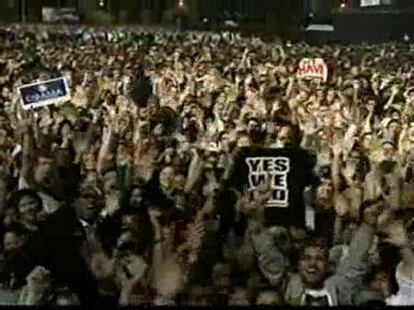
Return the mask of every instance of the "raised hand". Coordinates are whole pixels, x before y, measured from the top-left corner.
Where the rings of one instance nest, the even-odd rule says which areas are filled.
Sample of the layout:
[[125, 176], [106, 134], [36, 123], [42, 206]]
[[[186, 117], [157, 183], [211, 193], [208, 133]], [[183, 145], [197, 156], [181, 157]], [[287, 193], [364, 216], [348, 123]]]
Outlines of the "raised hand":
[[397, 247], [403, 247], [407, 245], [409, 240], [406, 231], [403, 220], [397, 220], [395, 221], [391, 221], [387, 226], [385, 230], [385, 232], [387, 236], [385, 240], [387, 242]]
[[99, 253], [94, 254], [92, 258], [91, 265], [91, 270], [98, 280], [99, 279], [108, 279], [112, 277], [114, 272], [114, 265], [112, 259], [107, 256], [102, 252], [97, 252]]
[[185, 188], [185, 192], [189, 193], [193, 188], [195, 184], [198, 180], [202, 173], [205, 165], [204, 161], [199, 154], [195, 151], [191, 162], [190, 165], [186, 182]]
[[121, 268], [122, 268], [118, 274], [123, 290], [131, 291], [134, 287], [136, 285], [142, 280], [143, 280], [148, 269], [148, 266], [144, 260], [139, 256], [134, 255], [128, 257], [122, 264]]
[[303, 128], [304, 135], [307, 136], [314, 136], [319, 130], [319, 129], [316, 122], [313, 118], [309, 118], [307, 122], [305, 124]]
[[378, 219], [383, 212], [385, 207], [385, 202], [381, 201], [379, 201], [369, 206], [364, 210], [363, 217], [363, 221], [370, 226], [376, 228], [378, 223]]
[[243, 213], [247, 215], [252, 219], [259, 220], [263, 214], [264, 209], [271, 195], [270, 185], [266, 183], [261, 183], [257, 188], [253, 189], [246, 189], [243, 193], [235, 192], [237, 196], [236, 210]]
[[161, 215], [161, 211], [159, 209], [155, 208], [149, 208], [148, 212], [149, 214], [150, 220], [153, 226], [155, 234], [155, 239], [161, 239], [162, 237], [162, 229], [159, 219]]

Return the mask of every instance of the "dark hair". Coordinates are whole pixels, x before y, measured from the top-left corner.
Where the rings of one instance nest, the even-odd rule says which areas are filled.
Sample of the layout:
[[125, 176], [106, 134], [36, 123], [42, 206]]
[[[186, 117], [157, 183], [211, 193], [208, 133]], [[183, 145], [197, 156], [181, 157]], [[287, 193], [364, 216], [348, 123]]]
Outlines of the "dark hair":
[[319, 179], [320, 178], [331, 179], [332, 175], [331, 171], [331, 167], [328, 165], [323, 165], [325, 166], [321, 166], [318, 172]]
[[134, 189], [139, 189], [144, 190], [146, 186], [146, 182], [142, 179], [141, 178], [137, 178], [133, 180], [131, 184], [130, 189], [131, 193]]
[[[387, 125], [387, 129], [389, 128], [391, 124], [396, 123], [401, 124], [401, 121], [397, 119], [394, 119], [394, 118], [390, 120]], [[401, 113], [397, 110], [395, 110], [390, 113], [397, 112], [400, 114]]]
[[135, 237], [137, 241], [135, 245], [135, 250], [137, 254], [141, 254], [145, 255], [148, 250], [152, 250], [153, 243], [154, 237], [154, 233], [153, 228], [148, 212], [144, 211], [140, 209], [139, 210], [132, 208], [126, 208], [121, 211], [121, 217], [123, 218], [126, 216], [131, 216], [134, 218], [136, 226], [139, 232]]
[[6, 230], [4, 232], [3, 236], [7, 233], [12, 233], [20, 237], [24, 237], [26, 236], [28, 232], [26, 228], [20, 224], [16, 223], [12, 223], [12, 224], [8, 226]]
[[28, 196], [32, 198], [36, 201], [36, 202], [40, 211], [43, 207], [43, 203], [40, 197], [37, 193], [36, 191], [29, 189], [21, 189], [11, 194], [8, 201], [8, 208], [11, 208], [17, 211], [18, 209], [18, 205], [20, 201], [23, 197]]
[[37, 154], [37, 159], [42, 158], [54, 159], [55, 157], [54, 153], [48, 148], [44, 147], [42, 147], [37, 151], [36, 156]]
[[325, 237], [322, 237], [314, 235], [315, 236], [311, 236], [306, 239], [305, 240], [301, 248], [299, 255], [301, 258], [307, 248], [309, 248], [313, 247], [323, 249], [327, 258], [329, 258], [329, 250], [328, 243]]
[[367, 275], [366, 280], [368, 285], [373, 281], [375, 280], [376, 276], [380, 273], [386, 273], [388, 276], [388, 284], [390, 285], [392, 294], [396, 294], [399, 290], [399, 286], [395, 275], [396, 271], [396, 266], [391, 264], [392, 265], [386, 264], [389, 262], [382, 262], [381, 264], [373, 267]]
[[365, 211], [369, 208], [376, 204], [383, 202], [384, 200], [382, 196], [379, 197], [375, 199], [369, 200], [364, 201], [361, 205], [360, 209], [359, 210], [359, 220], [361, 221], [363, 220]]
[[108, 100], [108, 105], [112, 106], [116, 104], [116, 102], [117, 96], [111, 93], [110, 92], [107, 96]]
[[117, 169], [116, 165], [112, 164], [110, 164], [105, 166], [104, 166], [102, 170], [101, 175], [104, 176], [108, 173], [112, 172], [116, 172], [116, 174], [118, 170]]

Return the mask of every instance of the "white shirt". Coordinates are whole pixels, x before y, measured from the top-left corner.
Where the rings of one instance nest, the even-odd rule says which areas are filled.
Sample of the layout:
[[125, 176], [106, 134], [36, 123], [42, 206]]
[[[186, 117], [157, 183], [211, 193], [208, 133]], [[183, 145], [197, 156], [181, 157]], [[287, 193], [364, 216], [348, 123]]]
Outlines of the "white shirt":
[[401, 274], [400, 270], [401, 266], [401, 263], [397, 266], [396, 275], [397, 282], [399, 286], [399, 290], [396, 295], [392, 296], [386, 300], [387, 305], [392, 306], [414, 306], [414, 281], [411, 279]]
[[315, 290], [307, 289], [302, 296], [301, 304], [304, 305], [306, 296], [309, 295], [315, 298], [326, 297], [327, 297], [328, 302], [329, 306], [335, 306], [332, 297], [325, 287], [324, 289], [319, 290]]

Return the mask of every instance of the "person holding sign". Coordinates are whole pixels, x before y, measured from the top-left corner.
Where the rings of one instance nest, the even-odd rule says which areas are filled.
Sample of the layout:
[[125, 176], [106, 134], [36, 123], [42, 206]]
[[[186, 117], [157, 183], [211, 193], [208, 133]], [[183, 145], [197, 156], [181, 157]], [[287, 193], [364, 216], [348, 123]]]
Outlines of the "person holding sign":
[[311, 79], [319, 79], [323, 81], [323, 82], [327, 82], [328, 78], [328, 68], [325, 62], [322, 58], [308, 59], [310, 58], [305, 58], [300, 61], [297, 73], [298, 77], [302, 78]]
[[279, 144], [283, 148], [272, 149], [256, 146], [241, 148], [236, 157], [234, 164], [233, 175], [230, 177], [229, 184], [239, 190], [243, 190], [246, 186], [249, 191], [256, 189], [263, 182], [270, 185], [271, 195], [266, 205], [265, 214], [265, 222], [269, 225], [293, 225], [304, 228], [305, 218], [303, 192], [306, 186], [313, 185], [313, 171], [314, 165], [312, 157], [308, 152], [295, 145], [294, 139], [293, 127], [286, 126], [281, 128], [286, 130], [287, 135], [283, 141], [279, 140]]

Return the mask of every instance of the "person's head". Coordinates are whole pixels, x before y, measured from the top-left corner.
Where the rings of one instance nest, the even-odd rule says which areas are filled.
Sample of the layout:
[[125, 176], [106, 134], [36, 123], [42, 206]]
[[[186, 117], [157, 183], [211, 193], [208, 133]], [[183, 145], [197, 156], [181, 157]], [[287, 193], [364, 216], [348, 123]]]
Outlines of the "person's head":
[[110, 195], [110, 194], [115, 192], [118, 188], [117, 180], [118, 181], [117, 175], [117, 171], [115, 167], [109, 167], [102, 173], [103, 177], [103, 188], [105, 195]]
[[144, 188], [144, 184], [142, 183], [136, 183], [132, 188], [130, 192], [129, 203], [130, 207], [135, 208], [140, 208], [143, 204]]
[[345, 162], [341, 172], [345, 182], [348, 186], [355, 185], [355, 183], [363, 182], [367, 173], [368, 173], [370, 168], [368, 160], [361, 154], [359, 147], [355, 146], [350, 152]]
[[371, 133], [365, 133], [362, 138], [361, 141], [361, 145], [363, 149], [368, 151], [371, 150], [372, 146], [373, 134]]
[[15, 253], [20, 249], [21, 249], [26, 239], [25, 230], [17, 225], [13, 227], [8, 229], [5, 233], [3, 237], [3, 250], [6, 254], [10, 254]]
[[2, 223], [5, 228], [7, 228], [13, 225], [17, 219], [18, 215], [18, 212], [16, 207], [14, 206], [10, 206], [9, 204], [8, 208], [6, 208], [4, 212], [3, 219]]
[[329, 263], [329, 251], [327, 246], [324, 240], [319, 238], [309, 238], [305, 243], [302, 248], [300, 255], [298, 264], [298, 268], [299, 274], [303, 283], [306, 288], [315, 289], [322, 288], [327, 275]]
[[86, 153], [82, 156], [82, 160], [83, 168], [84, 172], [86, 173], [90, 171], [96, 171], [96, 156], [94, 151], [91, 151]]
[[116, 159], [117, 165], [121, 166], [126, 164], [128, 162], [129, 158], [129, 154], [128, 149], [126, 146], [126, 145], [119, 143], [121, 144], [118, 144], [116, 155]]
[[186, 176], [182, 173], [177, 173], [174, 178], [174, 186], [175, 190], [180, 191], [178, 192], [184, 191], [186, 180]]
[[318, 202], [323, 204], [325, 203], [329, 203], [331, 202], [333, 198], [334, 190], [333, 182], [329, 175], [325, 176], [320, 179], [320, 183], [316, 191], [316, 198]]
[[91, 185], [85, 185], [81, 187], [78, 199], [75, 202], [75, 209], [78, 217], [83, 220], [89, 223], [93, 223], [97, 219], [100, 212], [103, 206], [103, 201], [101, 195], [96, 188]]
[[388, 123], [387, 128], [387, 130], [390, 134], [397, 137], [401, 130], [401, 124], [399, 120], [394, 118]]
[[336, 97], [336, 93], [335, 90], [331, 89], [330, 88], [327, 92], [327, 94], [326, 99], [329, 104], [332, 104], [334, 101]]
[[10, 197], [9, 206], [15, 210], [16, 214], [15, 214], [17, 222], [25, 226], [33, 227], [31, 226], [37, 226], [39, 220], [39, 213], [42, 211], [43, 207], [42, 201], [38, 194], [34, 191], [29, 189], [24, 189], [16, 192]]
[[382, 144], [382, 150], [383, 160], [386, 161], [391, 161], [394, 159], [396, 152], [396, 147], [394, 142], [389, 140], [384, 140], [384, 141]]
[[153, 238], [153, 230], [152, 226], [148, 212], [142, 210], [138, 210], [131, 208], [129, 208], [122, 211], [121, 226], [122, 236], [126, 236], [130, 235], [135, 243], [137, 244], [136, 253], [139, 254], [143, 254], [150, 246], [152, 242]]
[[300, 90], [296, 98], [299, 102], [303, 102], [304, 101], [308, 98], [308, 94], [307, 91], [303, 90]]
[[1, 128], [0, 126], [0, 145], [2, 146], [6, 146], [8, 143], [8, 132], [5, 128]]
[[411, 105], [414, 104], [414, 90], [412, 87], [407, 93], [407, 99], [410, 104], [411, 102]]
[[380, 293], [385, 298], [386, 298], [392, 295], [394, 290], [393, 289], [392, 277], [395, 276], [388, 269], [380, 266], [374, 268], [371, 273], [368, 277], [369, 284], [369, 288]]
[[38, 154], [36, 163], [34, 169], [34, 178], [37, 185], [42, 188], [48, 188], [52, 187], [55, 183], [56, 179], [56, 164], [55, 157], [50, 151], [46, 150], [41, 150]]
[[286, 125], [281, 127], [277, 135], [277, 139], [276, 143], [278, 146], [279, 147], [284, 147], [290, 143], [291, 141], [292, 143], [293, 135], [293, 130], [291, 126], [290, 125]]
[[399, 132], [401, 129], [401, 124], [398, 120], [401, 118], [400, 112], [397, 110], [392, 110], [390, 114], [390, 115], [392, 119], [397, 121], [394, 125], [392, 123], [389, 125], [393, 125], [391, 126], [393, 128], [395, 132]]
[[161, 170], [159, 178], [160, 185], [165, 188], [170, 189], [173, 185], [174, 177], [175, 175], [173, 167], [169, 166], [167, 166]]

